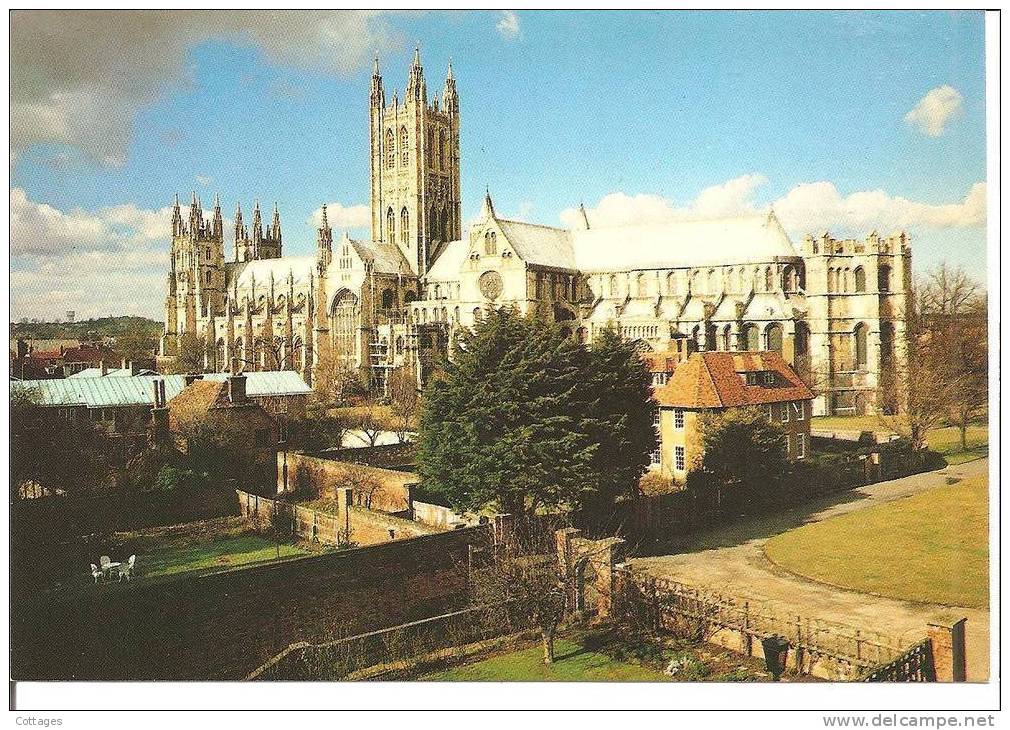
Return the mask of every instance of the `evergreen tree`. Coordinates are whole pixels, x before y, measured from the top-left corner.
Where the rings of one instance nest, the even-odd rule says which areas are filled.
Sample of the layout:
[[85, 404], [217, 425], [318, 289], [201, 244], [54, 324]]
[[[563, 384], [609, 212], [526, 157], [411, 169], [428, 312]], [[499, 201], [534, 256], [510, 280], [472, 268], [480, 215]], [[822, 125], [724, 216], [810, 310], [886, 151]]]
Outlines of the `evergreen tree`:
[[464, 332], [454, 345], [453, 358], [426, 388], [421, 415], [417, 465], [426, 489], [439, 493], [457, 510], [477, 510], [490, 503], [502, 512], [530, 515], [538, 509], [580, 505], [585, 494], [599, 489], [599, 479], [594, 466], [597, 446], [589, 432], [589, 390], [584, 382], [590, 357], [586, 349], [563, 336], [557, 327], [504, 308], [491, 312], [470, 332]]
[[738, 484], [766, 489], [782, 479], [789, 472], [789, 463], [785, 447], [785, 432], [781, 425], [770, 420], [762, 407], [731, 408], [723, 412], [708, 412], [700, 417], [703, 448], [700, 477], [708, 477], [713, 483], [723, 486]]
[[592, 401], [590, 433], [599, 446], [594, 456], [594, 468], [599, 476], [599, 490], [589, 497], [594, 502], [610, 503], [617, 497], [639, 495], [639, 481], [649, 465], [650, 455], [658, 446], [658, 435], [653, 424], [656, 405], [652, 399], [649, 371], [632, 343], [623, 341], [615, 331], [608, 328], [601, 333], [590, 349], [590, 361], [585, 383]]

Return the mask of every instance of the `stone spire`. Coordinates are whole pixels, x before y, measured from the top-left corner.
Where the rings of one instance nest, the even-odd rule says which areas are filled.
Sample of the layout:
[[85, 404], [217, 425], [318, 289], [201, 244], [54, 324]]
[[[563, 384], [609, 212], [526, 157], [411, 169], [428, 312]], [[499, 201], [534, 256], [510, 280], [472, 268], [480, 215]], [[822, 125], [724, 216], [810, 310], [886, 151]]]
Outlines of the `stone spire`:
[[327, 210], [325, 203], [322, 207], [322, 216], [321, 225], [317, 232], [317, 268], [321, 277], [322, 277], [332, 258], [332, 231], [328, 223]]
[[490, 220], [495, 218], [495, 213], [492, 201], [488, 190], [486, 188], [486, 193], [481, 212], [482, 218], [485, 220]]
[[271, 227], [270, 236], [273, 240], [279, 243], [281, 240], [281, 225], [278, 207], [276, 202], [275, 202]]
[[175, 194], [172, 218], [172, 225], [173, 237], [175, 237], [183, 235], [183, 219], [182, 219], [178, 193]]
[[459, 110], [458, 99], [455, 80], [453, 75], [451, 58], [448, 64], [447, 74], [443, 91], [443, 107], [446, 113], [452, 115], [457, 114]]
[[260, 208], [258, 200], [255, 203], [253, 214], [252, 231], [252, 240], [255, 242], [259, 242], [263, 237], [262, 221]]
[[223, 219], [220, 204], [219, 195], [215, 194], [213, 225], [213, 235], [216, 240], [220, 240], [223, 239]]
[[425, 82], [420, 57], [419, 48], [415, 47], [414, 57], [408, 75], [408, 81], [405, 96], [405, 100], [411, 100], [425, 102], [427, 101]]
[[370, 98], [371, 105], [380, 108], [384, 108], [385, 104], [385, 97], [382, 79], [379, 68], [379, 60], [377, 54], [374, 59]]

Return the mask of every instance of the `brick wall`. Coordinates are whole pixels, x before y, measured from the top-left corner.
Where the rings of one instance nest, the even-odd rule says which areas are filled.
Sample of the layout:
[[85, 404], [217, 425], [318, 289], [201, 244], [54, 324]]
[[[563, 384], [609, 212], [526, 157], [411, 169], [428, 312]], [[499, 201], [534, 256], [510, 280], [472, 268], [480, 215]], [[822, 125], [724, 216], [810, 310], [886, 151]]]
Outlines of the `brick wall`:
[[321, 642], [383, 628], [461, 608], [464, 603], [468, 546], [485, 546], [490, 540], [490, 529], [482, 526], [321, 555], [189, 577], [144, 580], [20, 597], [12, 606], [12, 677], [18, 680], [212, 680], [239, 679], [295, 641]]
[[342, 500], [336, 499], [337, 509], [336, 513], [323, 512], [292, 503], [274, 500], [239, 491], [238, 500], [241, 514], [263, 529], [270, 525], [275, 510], [279, 510], [285, 525], [290, 525], [291, 533], [298, 539], [330, 545], [344, 545], [349, 541], [357, 546], [369, 545], [437, 533], [445, 530], [388, 514], [352, 505], [345, 512]]
[[293, 452], [279, 452], [277, 458], [278, 492], [293, 491], [322, 498], [335, 499], [337, 490], [349, 486], [358, 479], [358, 475], [365, 475], [377, 485], [370, 493], [369, 506], [373, 509], [395, 513], [409, 511], [411, 501], [411, 486], [419, 480], [415, 474]]

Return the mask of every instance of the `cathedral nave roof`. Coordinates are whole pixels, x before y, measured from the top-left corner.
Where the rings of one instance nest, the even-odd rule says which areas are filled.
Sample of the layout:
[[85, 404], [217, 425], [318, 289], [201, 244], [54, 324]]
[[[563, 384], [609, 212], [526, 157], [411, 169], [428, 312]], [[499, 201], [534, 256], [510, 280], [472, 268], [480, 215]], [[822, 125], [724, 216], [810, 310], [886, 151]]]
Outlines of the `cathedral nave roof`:
[[227, 285], [230, 290], [236, 283], [239, 289], [251, 288], [254, 280], [257, 287], [268, 286], [272, 274], [276, 288], [287, 284], [289, 273], [293, 275], [293, 284], [307, 286], [315, 270], [316, 258], [313, 254], [306, 256], [290, 256], [272, 259], [261, 259], [242, 262], [226, 262]]
[[571, 231], [577, 269], [585, 272], [623, 271], [643, 269], [689, 268], [771, 262], [778, 259], [799, 257], [788, 236], [773, 214], [730, 218], [594, 228]]

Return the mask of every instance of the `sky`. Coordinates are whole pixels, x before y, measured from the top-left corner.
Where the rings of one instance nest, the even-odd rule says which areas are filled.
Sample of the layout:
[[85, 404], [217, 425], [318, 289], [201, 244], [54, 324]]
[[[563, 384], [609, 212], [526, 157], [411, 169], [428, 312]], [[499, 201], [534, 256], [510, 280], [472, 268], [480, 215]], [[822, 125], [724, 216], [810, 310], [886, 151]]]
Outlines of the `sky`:
[[387, 95], [403, 90], [412, 51], [419, 46], [429, 95], [440, 94], [450, 58], [460, 97], [463, 218], [474, 219], [487, 187], [501, 216], [551, 225], [569, 225], [582, 202], [594, 228], [636, 221], [731, 215], [773, 208], [797, 245], [806, 232], [862, 237], [903, 228], [912, 235], [914, 272], [920, 274], [946, 260], [984, 281], [986, 253], [984, 32], [982, 12], [526, 11], [433, 12], [321, 11], [146, 11], [118, 12], [14, 11], [11, 23], [11, 319], [138, 314], [163, 319], [172, 196], [198, 194], [207, 209], [219, 193], [228, 226], [239, 201], [247, 215], [256, 199], [281, 210], [285, 254], [311, 253], [320, 206], [326, 202], [336, 235], [368, 236], [368, 93], [373, 57], [378, 55]]

